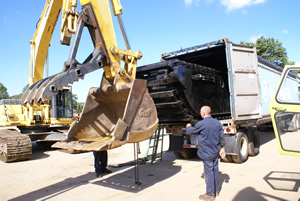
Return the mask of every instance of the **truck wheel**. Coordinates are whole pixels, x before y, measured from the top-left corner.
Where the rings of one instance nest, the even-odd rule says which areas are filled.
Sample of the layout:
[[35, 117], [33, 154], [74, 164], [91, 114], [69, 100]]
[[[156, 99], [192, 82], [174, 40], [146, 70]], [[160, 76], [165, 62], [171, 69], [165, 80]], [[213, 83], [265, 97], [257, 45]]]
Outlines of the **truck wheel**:
[[176, 157], [180, 159], [183, 158], [182, 153], [180, 152], [173, 152]]
[[249, 142], [248, 147], [249, 152], [249, 156], [255, 156], [259, 154], [260, 144], [260, 137], [257, 129], [255, 128], [257, 127], [250, 127], [248, 130], [247, 134]]
[[241, 163], [245, 162], [248, 158], [248, 139], [245, 133], [242, 132], [238, 132], [237, 134], [236, 151], [237, 155], [232, 155], [232, 158], [235, 163]]
[[184, 159], [188, 159], [195, 158], [197, 155], [197, 149], [189, 148], [183, 148], [182, 155]]

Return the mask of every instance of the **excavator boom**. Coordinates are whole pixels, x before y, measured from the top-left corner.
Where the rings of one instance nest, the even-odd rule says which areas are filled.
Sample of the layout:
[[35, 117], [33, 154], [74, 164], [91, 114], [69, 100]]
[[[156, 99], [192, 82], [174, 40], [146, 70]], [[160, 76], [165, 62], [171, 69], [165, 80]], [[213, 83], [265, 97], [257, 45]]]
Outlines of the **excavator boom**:
[[[118, 17], [126, 45], [128, 49], [124, 50], [118, 48], [108, 0], [81, 0], [82, 10], [79, 16], [77, 28], [68, 60], [65, 62], [62, 73], [57, 74], [34, 83], [24, 94], [22, 98], [22, 104], [44, 104], [54, 95], [64, 87], [80, 79], [83, 79], [86, 74], [101, 68], [105, 69], [99, 88], [91, 88], [88, 94], [80, 119], [73, 123], [68, 133], [68, 139], [62, 142], [55, 143], [52, 147], [85, 151], [96, 150], [94, 151], [105, 150], [115, 148], [129, 142], [138, 142], [147, 139], [155, 132], [158, 122], [156, 110], [154, 103], [149, 94], [145, 80], [135, 79], [137, 60], [143, 56], [141, 52], [133, 52], [130, 48], [123, 26], [120, 16], [123, 8], [118, 0], [111, 0], [114, 14]], [[76, 54], [84, 27], [88, 28], [94, 46], [94, 50], [83, 63], [79, 63], [76, 59]], [[123, 68], [120, 66], [121, 60], [125, 64]]]
[[43, 79], [44, 67], [51, 39], [59, 16], [62, 9], [62, 22], [60, 30], [61, 30], [61, 44], [66, 45], [70, 45], [70, 41], [72, 36], [77, 28], [77, 23], [78, 13], [76, 12], [77, 0], [64, 0], [53, 0], [51, 1], [47, 0], [39, 21], [38, 20], [37, 28], [34, 35], [32, 40], [29, 41], [31, 48], [29, 66], [29, 85], [30, 85], [42, 79]]

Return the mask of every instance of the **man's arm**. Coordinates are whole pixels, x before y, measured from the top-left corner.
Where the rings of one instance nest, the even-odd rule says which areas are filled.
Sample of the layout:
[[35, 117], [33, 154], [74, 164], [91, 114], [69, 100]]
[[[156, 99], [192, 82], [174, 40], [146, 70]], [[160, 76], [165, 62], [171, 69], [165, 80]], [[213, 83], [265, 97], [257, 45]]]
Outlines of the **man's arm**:
[[200, 126], [199, 122], [196, 124], [195, 125], [193, 128], [192, 124], [188, 123], [186, 126], [186, 134], [189, 135], [194, 135], [199, 134], [200, 130]]
[[221, 149], [219, 153], [221, 158], [224, 159], [226, 156], [225, 147], [221, 147]]
[[226, 143], [225, 140], [223, 130], [222, 124], [220, 122], [219, 127], [219, 139], [220, 141], [219, 142], [221, 147], [224, 147]]
[[219, 153], [221, 158], [224, 159], [226, 157], [225, 146], [226, 142], [225, 141], [223, 130], [222, 124], [220, 122], [219, 136], [221, 149]]

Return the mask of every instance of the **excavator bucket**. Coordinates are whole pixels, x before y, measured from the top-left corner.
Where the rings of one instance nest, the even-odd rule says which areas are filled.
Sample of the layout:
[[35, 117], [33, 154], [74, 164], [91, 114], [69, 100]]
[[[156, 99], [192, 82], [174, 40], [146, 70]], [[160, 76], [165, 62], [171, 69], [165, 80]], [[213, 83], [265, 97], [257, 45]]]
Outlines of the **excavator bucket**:
[[56, 148], [69, 149], [84, 151], [101, 151], [116, 148], [126, 143], [133, 143], [142, 141], [152, 136], [156, 129], [158, 124], [158, 120], [155, 106], [153, 100], [150, 95], [147, 88], [146, 80], [139, 79], [135, 79], [132, 83], [126, 84], [117, 92], [113, 90], [103, 91], [99, 88], [91, 88], [79, 120], [74, 122], [68, 132], [68, 138], [64, 141], [55, 143], [52, 147]]

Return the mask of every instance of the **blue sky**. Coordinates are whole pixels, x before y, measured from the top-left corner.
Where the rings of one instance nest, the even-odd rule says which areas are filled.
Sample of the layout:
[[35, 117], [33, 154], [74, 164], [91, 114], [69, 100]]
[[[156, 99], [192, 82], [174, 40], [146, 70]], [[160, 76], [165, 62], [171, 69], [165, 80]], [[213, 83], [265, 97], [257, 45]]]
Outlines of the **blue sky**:
[[[287, 51], [289, 60], [300, 64], [300, 37], [299, 13], [300, 4], [299, 0], [193, 0], [120, 0], [123, 7], [123, 20], [132, 50], [134, 51], [141, 50], [144, 57], [139, 61], [138, 66], [158, 62], [161, 54], [221, 39], [226, 38], [235, 43], [242, 41], [255, 42], [256, 38], [262, 36], [266, 38], [272, 37], [282, 42]], [[2, 1], [0, 17], [0, 64], [1, 74], [0, 81], [7, 89], [10, 96], [19, 94], [28, 81], [30, 42], [35, 31], [36, 24], [44, 7], [45, 1], [41, 0], [34, 1], [20, 1], [12, 3], [8, 1]], [[70, 47], [59, 45], [60, 36], [59, 32], [60, 22], [59, 18], [51, 43], [49, 51], [49, 76], [62, 71], [64, 62], [68, 58]], [[99, 86], [103, 71], [99, 70], [88, 75], [84, 79], [73, 85], [73, 93], [77, 95], [80, 102], [84, 102], [89, 88]], [[78, 51], [77, 60], [81, 62], [94, 50], [87, 31], [85, 31]], [[114, 23], [119, 47], [126, 49], [117, 23]], [[81, 9], [80, 3], [77, 10]]]

